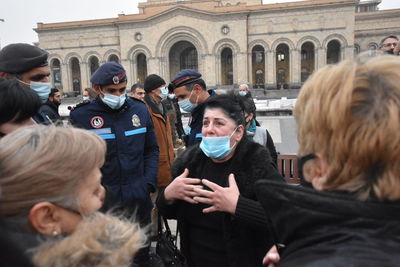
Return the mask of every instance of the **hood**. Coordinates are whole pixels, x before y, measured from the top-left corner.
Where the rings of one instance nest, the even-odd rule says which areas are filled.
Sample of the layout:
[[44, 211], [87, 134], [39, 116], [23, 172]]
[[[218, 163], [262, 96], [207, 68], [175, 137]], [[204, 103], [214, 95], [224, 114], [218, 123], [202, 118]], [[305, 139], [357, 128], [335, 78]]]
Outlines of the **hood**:
[[138, 227], [139, 225], [128, 220], [98, 212], [94, 214], [84, 218], [74, 233], [64, 238], [45, 242], [38, 249], [33, 258], [34, 263], [38, 266], [50, 266], [54, 267], [69, 266], [129, 266], [135, 254], [144, 245], [145, 239], [144, 231]]

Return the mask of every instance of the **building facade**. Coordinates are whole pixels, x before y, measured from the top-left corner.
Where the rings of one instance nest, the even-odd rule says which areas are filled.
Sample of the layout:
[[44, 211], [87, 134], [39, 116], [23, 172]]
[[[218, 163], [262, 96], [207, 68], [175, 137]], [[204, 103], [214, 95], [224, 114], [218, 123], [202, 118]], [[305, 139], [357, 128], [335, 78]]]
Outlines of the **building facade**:
[[379, 11], [377, 7], [382, 0], [372, 0], [364, 2], [357, 0], [319, 0], [263, 5], [261, 0], [150, 0], [139, 4], [139, 13], [130, 15], [119, 14], [117, 18], [42, 24], [38, 22], [36, 30], [39, 38], [39, 46], [49, 52], [49, 62], [52, 72], [51, 79], [54, 87], [58, 87], [65, 92], [74, 92], [78, 94], [86, 87], [90, 87], [90, 75], [103, 63], [109, 61], [119, 61], [127, 71], [130, 85], [137, 82], [143, 82], [148, 74], [155, 73], [170, 81], [181, 69], [188, 68], [196, 69], [201, 72], [208, 86], [212, 88], [232, 88], [246, 82], [259, 93], [270, 97], [295, 96], [301, 85], [313, 71], [331, 63], [352, 57], [356, 54], [364, 51], [377, 49], [381, 39], [390, 34], [400, 35], [400, 9]]

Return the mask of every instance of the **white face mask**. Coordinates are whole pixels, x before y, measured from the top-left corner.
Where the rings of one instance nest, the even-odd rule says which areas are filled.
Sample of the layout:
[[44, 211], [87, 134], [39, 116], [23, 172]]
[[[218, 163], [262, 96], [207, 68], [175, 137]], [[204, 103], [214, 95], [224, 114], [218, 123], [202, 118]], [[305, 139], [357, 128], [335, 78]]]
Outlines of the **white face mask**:
[[125, 103], [126, 99], [126, 94], [122, 94], [121, 96], [117, 96], [109, 94], [106, 93], [102, 99], [103, 102], [111, 108], [116, 110], [117, 109], [121, 108], [121, 106]]
[[166, 87], [162, 87], [161, 90], [162, 91], [158, 94], [161, 98], [162, 99], [166, 99], [168, 95], [168, 88]]

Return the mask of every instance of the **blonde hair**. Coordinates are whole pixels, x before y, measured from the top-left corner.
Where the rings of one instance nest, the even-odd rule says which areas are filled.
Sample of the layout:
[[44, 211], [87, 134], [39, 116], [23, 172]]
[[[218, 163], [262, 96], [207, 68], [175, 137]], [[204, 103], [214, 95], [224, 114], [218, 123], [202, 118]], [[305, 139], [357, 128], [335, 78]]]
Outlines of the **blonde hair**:
[[80, 204], [75, 201], [78, 187], [95, 168], [103, 166], [106, 148], [105, 142], [93, 133], [85, 130], [70, 128], [63, 128], [52, 126], [34, 126], [23, 128], [11, 133], [0, 140], [0, 211], [3, 216], [7, 217], [27, 215], [31, 207], [37, 203], [47, 201], [66, 207], [76, 207]]
[[380, 199], [396, 200], [400, 198], [400, 62], [399, 58], [392, 56], [380, 56], [361, 63], [354, 61], [346, 61], [336, 65], [329, 65], [313, 74], [301, 89], [294, 111], [298, 127], [299, 151], [300, 156], [312, 153], [319, 153], [326, 159], [329, 166], [327, 175], [323, 185], [323, 190], [343, 190], [357, 193], [359, 199], [364, 200], [373, 195]]
[[124, 218], [96, 212], [90, 216], [83, 219], [72, 234], [61, 240], [49, 240], [40, 246], [34, 256], [33, 260], [36, 266], [50, 266], [54, 267], [75, 266], [105, 266], [129, 266], [134, 256], [139, 249], [145, 245], [146, 238], [144, 230], [140, 228], [138, 223], [134, 223]]

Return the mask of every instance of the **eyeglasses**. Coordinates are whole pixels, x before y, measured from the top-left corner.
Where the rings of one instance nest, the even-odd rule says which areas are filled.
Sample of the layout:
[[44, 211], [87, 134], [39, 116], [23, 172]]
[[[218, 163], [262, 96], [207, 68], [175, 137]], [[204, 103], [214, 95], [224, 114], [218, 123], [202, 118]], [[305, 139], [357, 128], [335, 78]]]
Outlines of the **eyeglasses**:
[[305, 181], [303, 173], [303, 168], [306, 162], [312, 159], [316, 158], [316, 155], [311, 153], [312, 154], [308, 154], [299, 158], [298, 165], [299, 163], [299, 178], [303, 181]]
[[386, 48], [389, 47], [393, 46], [394, 48], [397, 44], [397, 42], [395, 43], [390, 43], [382, 44], [382, 46]]

